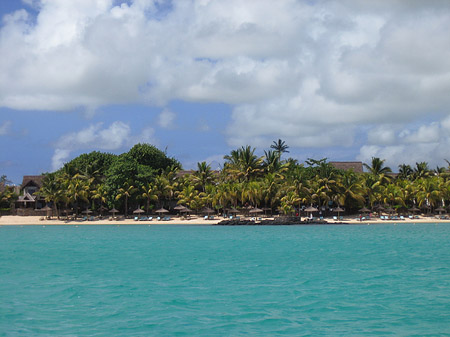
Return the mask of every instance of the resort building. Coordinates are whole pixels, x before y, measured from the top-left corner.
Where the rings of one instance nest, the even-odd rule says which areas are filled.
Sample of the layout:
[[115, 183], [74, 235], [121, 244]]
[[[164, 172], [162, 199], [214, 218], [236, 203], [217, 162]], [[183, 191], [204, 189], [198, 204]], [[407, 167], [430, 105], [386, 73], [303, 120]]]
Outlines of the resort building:
[[17, 215], [35, 215], [35, 209], [40, 209], [45, 207], [45, 202], [44, 198], [40, 197], [37, 193], [42, 186], [42, 182], [44, 177], [42, 174], [38, 176], [24, 176], [22, 183], [20, 187], [21, 194], [18, 198], [16, 202], [16, 209]]
[[332, 162], [328, 162], [335, 167], [335, 168], [347, 171], [349, 170], [353, 170], [356, 173], [363, 173], [363, 163], [359, 161], [347, 161], [349, 162], [343, 161], [330, 161]]

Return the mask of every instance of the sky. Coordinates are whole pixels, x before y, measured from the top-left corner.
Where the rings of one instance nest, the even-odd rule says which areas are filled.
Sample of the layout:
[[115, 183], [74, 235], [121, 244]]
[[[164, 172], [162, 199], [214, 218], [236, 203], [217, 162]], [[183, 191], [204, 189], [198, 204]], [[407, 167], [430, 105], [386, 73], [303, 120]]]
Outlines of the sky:
[[205, 161], [216, 168], [222, 164], [224, 155], [241, 146], [252, 145], [260, 156], [279, 138], [289, 144], [290, 156], [302, 162], [308, 158], [327, 158], [331, 161], [369, 161], [373, 156], [383, 158], [395, 171], [398, 165], [427, 161], [432, 168], [447, 165], [445, 160], [450, 158], [450, 1], [446, 0], [339, 0], [248, 0], [192, 0], [180, 1], [158, 0], [0, 0], [0, 175], [6, 174], [13, 182], [20, 184], [22, 176], [54, 171], [81, 153], [100, 151], [121, 154], [139, 142], [151, 143], [179, 160], [185, 169], [195, 168], [197, 162]]

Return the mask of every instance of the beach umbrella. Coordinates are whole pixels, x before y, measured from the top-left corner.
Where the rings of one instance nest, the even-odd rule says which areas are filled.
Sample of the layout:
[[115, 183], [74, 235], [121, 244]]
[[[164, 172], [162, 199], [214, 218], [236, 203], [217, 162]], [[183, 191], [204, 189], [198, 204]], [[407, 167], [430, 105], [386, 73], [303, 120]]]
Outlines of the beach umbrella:
[[338, 219], [340, 215], [340, 212], [344, 212], [344, 208], [343, 210], [339, 205], [338, 207], [333, 210], [333, 211], [338, 213]]
[[318, 210], [318, 209], [312, 206], [311, 206], [307, 208], [306, 207], [305, 212], [310, 213], [310, 217], [312, 218], [312, 214], [313, 212], [317, 212]]
[[395, 212], [395, 209], [394, 209], [390, 207], [385, 210], [385, 211], [389, 213], [389, 214]]
[[192, 212], [192, 210], [186, 207], [181, 211], [184, 213], [188, 213]]
[[358, 211], [362, 213], [366, 213], [370, 212], [370, 209], [369, 209], [365, 207], [362, 208]]
[[107, 208], [102, 205], [99, 209], [101, 217], [102, 215], [103, 217], [103, 212], [107, 210]]
[[155, 211], [157, 213], [161, 213], [159, 214], [164, 213], [168, 213], [169, 211], [167, 209], [161, 208]]
[[134, 214], [138, 214], [145, 213], [145, 211], [139, 208], [133, 211]]
[[53, 210], [52, 209], [46, 205], [46, 206], [40, 209], [40, 211], [45, 211], [46, 213], [47, 218], [49, 215], [49, 211]]
[[228, 209], [228, 213], [239, 213], [239, 211], [234, 208], [230, 208], [232, 209]]
[[420, 209], [414, 206], [415, 207], [413, 207], [407, 210], [414, 213], [415, 212], [420, 211]]
[[174, 210], [178, 211], [179, 215], [180, 215], [180, 214], [186, 207], [182, 205], [176, 205], [178, 206], [174, 207]]
[[91, 210], [87, 209], [81, 212], [84, 214], [90, 214], [93, 212]]
[[434, 210], [440, 213], [439, 214], [440, 216], [442, 212], [446, 212], [446, 210], [442, 207], [440, 207], [436, 209]]
[[255, 207], [256, 208], [253, 208], [248, 212], [254, 214], [263, 212], [263, 210]]
[[116, 213], [120, 212], [116, 209], [114, 208], [108, 211], [111, 213], [112, 213], [113, 218], [115, 218], [115, 213]]
[[338, 207], [333, 210], [333, 211], [338, 213], [343, 212], [344, 212], [344, 208], [343, 210], [342, 208], [338, 206]]
[[205, 213], [209, 215], [209, 214], [214, 213], [214, 210], [210, 209], [212, 208], [206, 207], [202, 209], [202, 213]]

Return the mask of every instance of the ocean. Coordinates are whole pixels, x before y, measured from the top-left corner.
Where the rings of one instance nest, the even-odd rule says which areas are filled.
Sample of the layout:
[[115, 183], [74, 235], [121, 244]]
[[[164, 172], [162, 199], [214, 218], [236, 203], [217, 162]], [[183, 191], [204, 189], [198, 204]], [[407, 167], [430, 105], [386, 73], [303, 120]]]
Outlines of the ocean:
[[252, 227], [126, 225], [118, 226], [0, 226], [0, 336], [450, 336], [450, 224], [430, 224], [310, 226], [284, 226]]

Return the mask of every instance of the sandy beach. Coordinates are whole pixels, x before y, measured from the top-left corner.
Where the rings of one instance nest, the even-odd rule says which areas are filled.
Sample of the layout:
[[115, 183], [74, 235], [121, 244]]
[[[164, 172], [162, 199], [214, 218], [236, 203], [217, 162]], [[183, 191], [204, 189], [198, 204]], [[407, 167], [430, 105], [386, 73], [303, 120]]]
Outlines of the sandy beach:
[[[75, 220], [68, 221], [64, 220], [59, 220], [55, 217], [50, 220], [42, 220], [42, 217], [38, 216], [2, 216], [0, 219], [0, 226], [16, 225], [153, 225], [215, 225], [224, 219], [221, 217], [217, 217], [213, 220], [206, 220], [202, 217], [192, 217], [189, 219], [184, 219], [175, 217], [168, 221], [157, 220], [147, 221], [135, 221], [134, 219], [110, 220], [107, 218], [104, 219], [91, 221]], [[389, 223], [399, 224], [406, 223], [450, 223], [450, 219], [448, 220], [438, 219], [434, 217], [419, 217], [418, 219], [392, 220], [387, 221], [377, 218], [373, 218], [369, 220], [360, 221], [355, 217], [344, 217], [343, 221], [338, 221], [328, 218], [324, 219], [330, 224], [355, 224], [365, 225]], [[275, 219], [273, 218], [263, 218], [266, 219]]]

